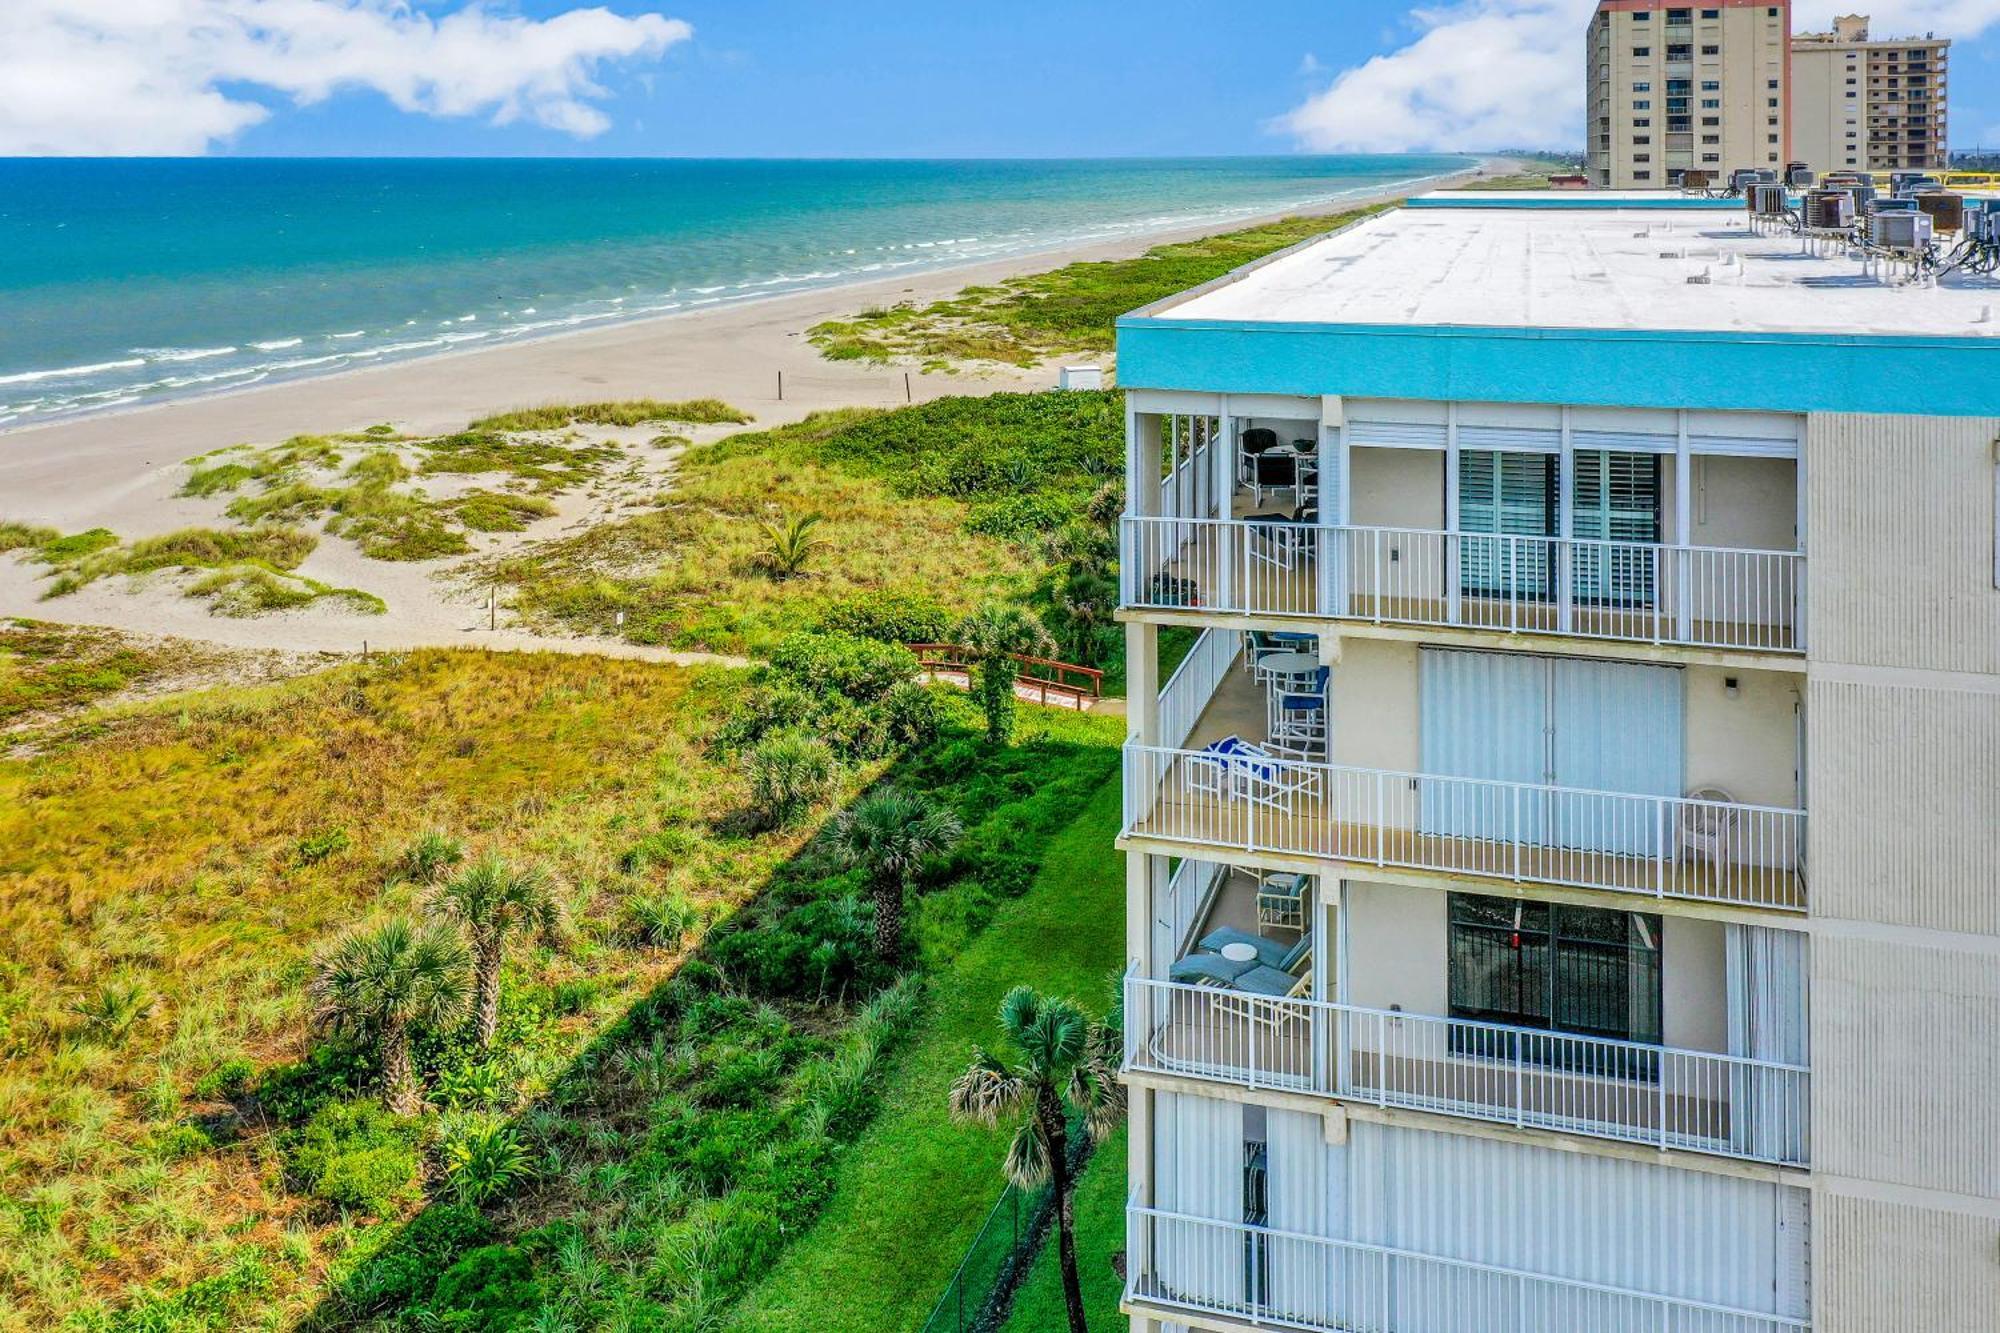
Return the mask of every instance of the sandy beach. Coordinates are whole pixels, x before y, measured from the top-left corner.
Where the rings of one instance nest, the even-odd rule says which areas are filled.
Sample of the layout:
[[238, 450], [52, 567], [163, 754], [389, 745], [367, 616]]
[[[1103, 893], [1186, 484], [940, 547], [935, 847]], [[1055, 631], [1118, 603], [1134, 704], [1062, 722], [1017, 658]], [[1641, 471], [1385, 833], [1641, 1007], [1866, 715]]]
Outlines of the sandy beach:
[[[226, 497], [195, 499], [177, 495], [193, 456], [236, 443], [271, 444], [297, 434], [356, 430], [384, 422], [413, 435], [447, 432], [484, 413], [537, 404], [638, 398], [720, 398], [753, 414], [757, 427], [782, 424], [833, 406], [892, 406], [941, 396], [1052, 387], [1056, 366], [939, 374], [822, 359], [803, 334], [815, 323], [880, 305], [937, 300], [962, 288], [1080, 261], [1127, 257], [1163, 241], [1210, 234], [1222, 227], [1212, 223], [1086, 247], [1021, 254], [1003, 260], [830, 288], [178, 401], [0, 433], [0, 518], [73, 531], [102, 526], [128, 540], [218, 522]], [[389, 603], [386, 616], [327, 605], [240, 619], [210, 615], [205, 603], [133, 580], [107, 578], [66, 596], [42, 601], [42, 568], [0, 555], [0, 614], [185, 637], [245, 648], [330, 652], [452, 644], [507, 648], [557, 647], [664, 657], [672, 654], [594, 641], [554, 640], [510, 628], [504, 611], [492, 618], [481, 591], [449, 576], [459, 559], [398, 564], [364, 558], [349, 542], [327, 537], [299, 570], [313, 579], [372, 592]], [[600, 520], [628, 498], [624, 491], [565, 496], [556, 515], [481, 548], [480, 556]], [[676, 450], [645, 462], [644, 485], [670, 488]], [[1334, 200], [1315, 211], [1333, 212], [1408, 190]], [[741, 428], [705, 426], [684, 433], [700, 444]]]

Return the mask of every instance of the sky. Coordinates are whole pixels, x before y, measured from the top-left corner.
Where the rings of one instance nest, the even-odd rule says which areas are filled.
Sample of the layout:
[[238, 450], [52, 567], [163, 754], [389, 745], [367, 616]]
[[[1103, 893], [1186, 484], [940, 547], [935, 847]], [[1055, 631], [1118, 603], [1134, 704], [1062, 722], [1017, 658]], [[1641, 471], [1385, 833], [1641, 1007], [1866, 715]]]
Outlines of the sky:
[[[1416, 8], [1383, 0], [1001, 0], [651, 0], [0, 0], [0, 154], [257, 155], [1097, 156], [1581, 146], [1582, 34], [1594, 0], [1463, 0]], [[2000, 146], [2000, 0], [1896, 0], [1870, 7], [1876, 33], [1933, 31], [1954, 36], [1949, 112], [1953, 147]], [[1838, 8], [1795, 10], [1795, 29], [1824, 29]]]

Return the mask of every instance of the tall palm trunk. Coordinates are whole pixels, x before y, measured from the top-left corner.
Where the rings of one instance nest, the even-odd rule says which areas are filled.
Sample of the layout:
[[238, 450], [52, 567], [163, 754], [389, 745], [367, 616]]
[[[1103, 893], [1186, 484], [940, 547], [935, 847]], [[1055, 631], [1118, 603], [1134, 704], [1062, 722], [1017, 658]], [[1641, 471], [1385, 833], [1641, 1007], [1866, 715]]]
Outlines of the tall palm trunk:
[[900, 878], [893, 875], [881, 875], [874, 880], [873, 899], [876, 911], [875, 922], [875, 948], [878, 956], [884, 963], [895, 964], [901, 952], [904, 885]]
[[496, 1037], [504, 940], [498, 931], [482, 933], [475, 946], [475, 985], [474, 1008], [478, 1046], [482, 1049], [490, 1049]]
[[1036, 1113], [1049, 1156], [1051, 1186], [1056, 1204], [1059, 1264], [1070, 1333], [1087, 1333], [1087, 1329], [1076, 1256], [1072, 1189], [1067, 1150], [1066, 1120], [1061, 1099], [1053, 1087], [1045, 1085], [1036, 1094]]
[[380, 1035], [380, 1051], [385, 1101], [391, 1111], [400, 1115], [411, 1115], [420, 1110], [422, 1104], [413, 1070], [407, 1030], [401, 1023], [384, 1025]]

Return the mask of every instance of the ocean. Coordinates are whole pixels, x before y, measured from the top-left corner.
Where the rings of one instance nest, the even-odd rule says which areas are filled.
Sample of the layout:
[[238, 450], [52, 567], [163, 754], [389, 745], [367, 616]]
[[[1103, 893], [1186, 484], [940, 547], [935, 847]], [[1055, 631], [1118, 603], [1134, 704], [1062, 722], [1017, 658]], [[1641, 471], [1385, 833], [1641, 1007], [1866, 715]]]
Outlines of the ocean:
[[0, 159], [0, 431], [100, 410], [811, 288], [1329, 201], [1454, 170], [1470, 161], [1456, 156], [1271, 157], [1225, 159], [789, 161], [530, 159]]

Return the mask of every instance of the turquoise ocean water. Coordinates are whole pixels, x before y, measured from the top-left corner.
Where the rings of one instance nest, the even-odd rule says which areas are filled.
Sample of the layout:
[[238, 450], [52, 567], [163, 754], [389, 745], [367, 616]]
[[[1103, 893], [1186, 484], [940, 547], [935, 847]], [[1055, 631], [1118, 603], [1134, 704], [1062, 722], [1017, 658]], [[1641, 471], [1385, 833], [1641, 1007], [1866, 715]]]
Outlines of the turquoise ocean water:
[[0, 431], [103, 409], [561, 332], [567, 329], [1036, 250], [1353, 195], [1457, 169], [1466, 159], [1443, 156], [1048, 161], [328, 160], [0, 160]]

